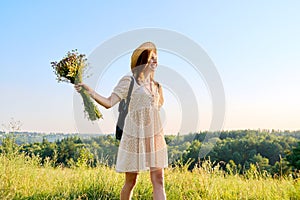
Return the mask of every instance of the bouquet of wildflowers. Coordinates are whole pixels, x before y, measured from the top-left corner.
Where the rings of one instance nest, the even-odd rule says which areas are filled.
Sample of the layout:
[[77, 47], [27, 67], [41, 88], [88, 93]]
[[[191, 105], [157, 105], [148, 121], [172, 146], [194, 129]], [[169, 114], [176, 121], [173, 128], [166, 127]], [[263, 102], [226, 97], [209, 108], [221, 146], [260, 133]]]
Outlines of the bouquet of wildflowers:
[[[51, 62], [52, 67], [57, 77], [58, 82], [68, 82], [73, 84], [77, 84], [82, 82], [82, 78], [84, 70], [86, 70], [88, 63], [87, 65], [87, 60], [84, 54], [79, 54], [77, 50], [72, 50], [72, 51], [67, 53], [67, 54], [63, 59], [58, 62]], [[82, 88], [79, 92], [83, 99], [84, 106], [84, 110], [89, 120], [94, 121], [100, 118], [102, 118], [102, 114], [101, 113], [90, 97], [86, 90]]]

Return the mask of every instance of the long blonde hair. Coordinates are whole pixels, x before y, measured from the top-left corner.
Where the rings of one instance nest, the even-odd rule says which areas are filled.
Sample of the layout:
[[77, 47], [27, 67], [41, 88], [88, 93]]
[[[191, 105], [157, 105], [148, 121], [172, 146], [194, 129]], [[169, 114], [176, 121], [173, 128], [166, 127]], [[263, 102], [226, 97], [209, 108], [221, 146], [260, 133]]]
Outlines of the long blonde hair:
[[[152, 55], [152, 53], [157, 53], [156, 46], [151, 42], [146, 42], [141, 45], [136, 49], [134, 51], [131, 57], [131, 70], [135, 79], [139, 85], [140, 84], [145, 80], [144, 74], [144, 70], [146, 66], [150, 60]], [[150, 81], [153, 81], [157, 87], [160, 95], [160, 101], [161, 105], [163, 104], [164, 100], [162, 92], [162, 89], [160, 85], [157, 81], [154, 80], [154, 72], [151, 72], [150, 77]]]

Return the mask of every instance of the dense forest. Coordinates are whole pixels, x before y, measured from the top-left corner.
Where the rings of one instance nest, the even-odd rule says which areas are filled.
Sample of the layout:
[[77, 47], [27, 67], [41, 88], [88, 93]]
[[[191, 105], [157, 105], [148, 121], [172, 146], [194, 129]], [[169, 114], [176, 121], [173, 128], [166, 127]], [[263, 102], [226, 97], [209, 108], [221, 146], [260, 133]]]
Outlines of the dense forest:
[[[217, 165], [228, 173], [238, 173], [243, 174], [253, 166], [262, 173], [266, 172], [274, 176], [287, 175], [291, 174], [296, 170], [300, 170], [300, 131], [237, 130], [235, 131], [209, 132], [192, 133], [185, 135], [166, 135], [165, 139], [168, 146], [168, 153], [170, 166], [184, 166], [191, 170], [208, 160], [215, 165]], [[0, 133], [1, 139], [0, 154], [7, 154], [11, 153], [18, 154], [23, 153], [30, 156], [39, 157], [41, 164], [49, 163], [54, 166], [63, 166], [65, 167], [82, 166], [94, 167], [100, 165], [113, 166], [116, 159], [119, 141], [116, 140], [113, 135], [91, 135], [45, 134], [14, 133], [6, 134]], [[203, 157], [199, 154], [200, 150], [206, 148], [210, 151]], [[208, 137], [210, 142], [205, 142]]]

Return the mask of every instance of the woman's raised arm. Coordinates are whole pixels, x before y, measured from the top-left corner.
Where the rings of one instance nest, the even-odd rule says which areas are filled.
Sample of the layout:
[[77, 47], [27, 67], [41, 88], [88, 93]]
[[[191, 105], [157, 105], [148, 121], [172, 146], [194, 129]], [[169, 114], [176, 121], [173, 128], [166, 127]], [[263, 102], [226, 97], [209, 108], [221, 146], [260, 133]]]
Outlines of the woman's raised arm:
[[121, 100], [116, 94], [112, 93], [110, 97], [106, 97], [108, 98], [102, 96], [97, 93], [91, 88], [87, 85], [83, 83], [80, 83], [74, 86], [78, 93], [83, 87], [91, 97], [98, 103], [102, 106], [106, 108], [107, 109], [112, 107], [116, 104]]

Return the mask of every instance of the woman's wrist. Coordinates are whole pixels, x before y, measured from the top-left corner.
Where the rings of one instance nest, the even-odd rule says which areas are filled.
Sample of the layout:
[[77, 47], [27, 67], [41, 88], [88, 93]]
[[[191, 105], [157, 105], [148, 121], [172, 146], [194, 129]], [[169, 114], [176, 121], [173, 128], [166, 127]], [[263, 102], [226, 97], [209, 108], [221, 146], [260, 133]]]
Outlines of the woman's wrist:
[[88, 94], [94, 99], [95, 99], [95, 94], [96, 94], [94, 90], [90, 90], [89, 92], [88, 90]]

